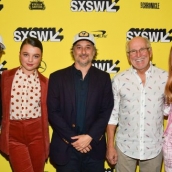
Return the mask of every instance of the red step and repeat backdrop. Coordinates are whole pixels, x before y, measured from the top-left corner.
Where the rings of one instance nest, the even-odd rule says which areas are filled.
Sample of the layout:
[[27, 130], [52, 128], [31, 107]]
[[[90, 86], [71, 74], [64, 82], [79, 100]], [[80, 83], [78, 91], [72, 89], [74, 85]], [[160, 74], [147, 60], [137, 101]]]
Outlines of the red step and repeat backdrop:
[[[40, 70], [45, 76], [49, 77], [49, 74], [54, 71], [65, 67], [71, 65], [73, 62], [70, 52], [74, 35], [81, 31], [86, 31], [90, 32], [95, 36], [96, 42], [96, 46], [98, 50], [98, 56], [93, 65], [100, 69], [109, 72], [112, 78], [117, 73], [129, 67], [125, 51], [125, 46], [126, 40], [136, 36], [143, 36], [149, 38], [152, 44], [153, 52], [153, 64], [163, 69], [167, 70], [169, 53], [172, 43], [172, 24], [171, 20], [172, 12], [172, 1], [154, 0], [100, 0], [27, 0], [22, 1], [16, 0], [0, 0], [0, 34], [3, 38], [6, 48], [3, 55], [2, 55], [0, 63], [7, 62], [4, 66], [2, 64], [0, 70], [10, 69], [19, 65], [19, 49], [21, 42], [28, 36], [37, 37], [43, 44], [44, 48], [43, 61]], [[9, 162], [0, 155], [0, 172], [11, 172]], [[48, 162], [45, 167], [45, 172], [56, 172], [52, 165]], [[107, 163], [105, 163], [105, 172], [112, 172]], [[50, 135], [52, 132], [50, 127], [50, 129]], [[161, 172], [164, 172], [163, 167]]]

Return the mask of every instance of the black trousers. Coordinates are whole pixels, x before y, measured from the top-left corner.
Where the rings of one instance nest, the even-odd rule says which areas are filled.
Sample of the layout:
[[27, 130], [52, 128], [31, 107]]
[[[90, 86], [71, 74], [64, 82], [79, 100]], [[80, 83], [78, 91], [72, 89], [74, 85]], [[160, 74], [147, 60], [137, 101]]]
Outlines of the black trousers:
[[81, 153], [78, 151], [74, 149], [73, 148], [72, 154], [70, 160], [67, 164], [63, 165], [57, 165], [56, 168], [57, 172], [104, 172], [104, 160], [95, 160], [90, 157], [89, 153]]

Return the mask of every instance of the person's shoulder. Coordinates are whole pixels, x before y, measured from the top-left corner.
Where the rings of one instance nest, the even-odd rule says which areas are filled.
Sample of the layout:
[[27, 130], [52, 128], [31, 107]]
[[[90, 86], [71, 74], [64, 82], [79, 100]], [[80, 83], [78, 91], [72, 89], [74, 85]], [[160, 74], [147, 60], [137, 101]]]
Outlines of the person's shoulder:
[[115, 74], [115, 77], [114, 75], [113, 79], [117, 79], [125, 77], [131, 74], [131, 68], [125, 70], [123, 71], [118, 72], [120, 73]]
[[15, 72], [20, 68], [18, 67], [14, 68], [6, 70], [5, 69], [2, 73], [2, 76], [8, 75], [15, 74]]
[[45, 82], [48, 82], [48, 78], [38, 71], [38, 75], [41, 80]]
[[68, 66], [68, 67], [60, 69], [59, 69], [55, 71], [50, 74], [51, 76], [54, 75], [59, 75], [68, 71], [72, 69], [72, 66]]
[[168, 75], [168, 72], [165, 70], [156, 66], [152, 66], [153, 69], [155, 74], [157, 74]]
[[100, 69], [96, 67], [92, 66], [90, 71], [96, 73], [100, 75], [108, 76], [109, 74], [109, 73]]

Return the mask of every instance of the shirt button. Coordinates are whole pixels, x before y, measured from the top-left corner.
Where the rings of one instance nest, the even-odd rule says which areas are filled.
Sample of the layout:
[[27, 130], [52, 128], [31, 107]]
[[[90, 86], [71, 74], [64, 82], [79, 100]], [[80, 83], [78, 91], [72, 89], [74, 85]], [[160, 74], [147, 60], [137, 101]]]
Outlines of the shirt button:
[[72, 124], [73, 129], [75, 126], [75, 124]]

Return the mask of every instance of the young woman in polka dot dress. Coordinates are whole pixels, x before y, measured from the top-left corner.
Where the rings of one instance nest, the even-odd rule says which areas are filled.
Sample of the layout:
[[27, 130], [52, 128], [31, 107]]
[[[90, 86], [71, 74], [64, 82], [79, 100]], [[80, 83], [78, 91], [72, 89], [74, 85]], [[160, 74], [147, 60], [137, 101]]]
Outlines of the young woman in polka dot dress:
[[29, 37], [24, 40], [21, 45], [19, 55], [20, 62], [21, 66], [10, 70], [4, 71], [2, 75], [2, 96], [3, 114], [1, 134], [1, 143], [0, 147], [1, 151], [10, 156], [9, 157], [10, 163], [14, 172], [43, 172], [46, 159], [47, 159], [49, 151], [49, 137], [48, 126], [47, 111], [46, 102], [48, 81], [49, 80], [39, 73], [38, 69], [40, 65], [42, 58], [43, 49], [42, 44], [39, 40], [35, 38]]

